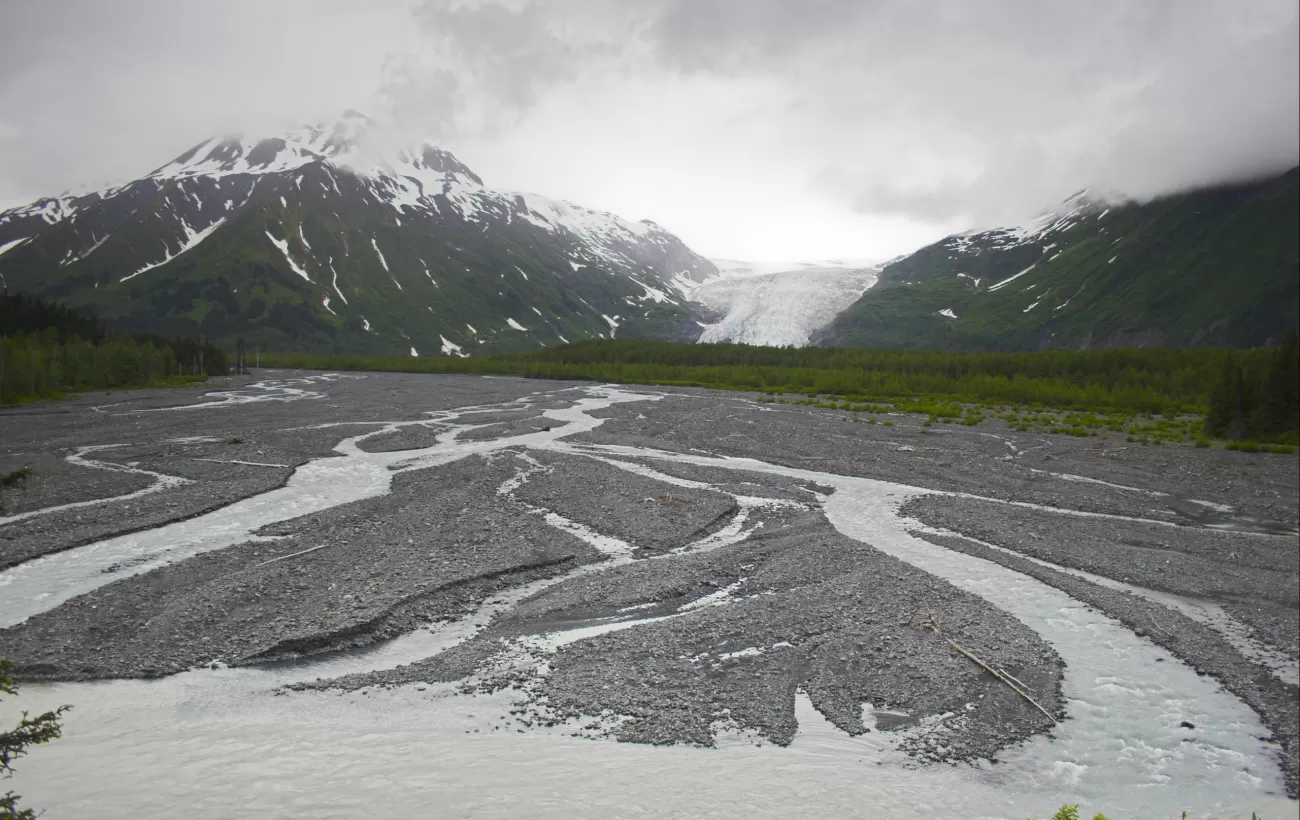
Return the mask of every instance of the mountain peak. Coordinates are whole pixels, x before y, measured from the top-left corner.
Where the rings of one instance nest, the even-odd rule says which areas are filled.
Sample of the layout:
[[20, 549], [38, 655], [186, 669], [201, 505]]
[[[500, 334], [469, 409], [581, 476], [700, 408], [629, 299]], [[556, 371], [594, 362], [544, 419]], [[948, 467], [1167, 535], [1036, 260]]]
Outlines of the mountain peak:
[[439, 174], [464, 177], [481, 186], [483, 184], [481, 178], [450, 152], [426, 142], [417, 152], [399, 151], [397, 159], [399, 160], [398, 171], [403, 164], [419, 171], [427, 171]]
[[637, 221], [532, 194], [493, 190], [451, 152], [350, 111], [331, 121], [270, 134], [223, 135], [201, 142], [147, 176], [112, 189], [42, 201], [0, 214], [0, 272], [6, 286], [110, 311], [116, 327], [171, 334], [202, 331], [215, 339], [251, 338], [286, 349], [349, 349], [374, 352], [438, 351], [456, 355], [526, 349], [573, 340], [621, 335], [692, 340], [700, 330], [682, 299], [685, 279], [699, 280], [713, 271], [713, 266], [654, 223]]
[[432, 174], [441, 181], [472, 182], [480, 187], [483, 181], [450, 152], [426, 142], [415, 148], [396, 148], [390, 136], [383, 133], [378, 123], [361, 112], [349, 109], [332, 121], [301, 126], [279, 135], [232, 134], [209, 139], [196, 145], [148, 176], [155, 179], [173, 179], [193, 177], [222, 177], [239, 174], [260, 174], [290, 171], [314, 163], [325, 162], [366, 174], [394, 174], [427, 179]]

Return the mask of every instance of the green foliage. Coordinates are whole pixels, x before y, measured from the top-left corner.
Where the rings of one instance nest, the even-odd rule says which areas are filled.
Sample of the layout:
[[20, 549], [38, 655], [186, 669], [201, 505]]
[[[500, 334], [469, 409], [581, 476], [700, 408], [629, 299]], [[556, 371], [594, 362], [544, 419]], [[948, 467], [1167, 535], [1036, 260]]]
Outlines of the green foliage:
[[37, 299], [21, 294], [0, 293], [0, 335], [35, 334], [54, 327], [62, 341], [75, 336], [95, 342], [101, 341], [107, 334], [102, 324], [94, 318], [60, 304]]
[[171, 386], [205, 380], [206, 375], [182, 375], [182, 370], [192, 370], [193, 366], [178, 362], [172, 348], [129, 338], [110, 339], [100, 344], [86, 342], [75, 336], [65, 342], [59, 342], [53, 330], [39, 336], [19, 336], [0, 338], [0, 404], [11, 404], [45, 398], [56, 398], [66, 392], [156, 386]]
[[1256, 357], [1244, 361], [1233, 355], [1225, 359], [1212, 392], [1205, 427], [1210, 435], [1240, 441], [1250, 439], [1291, 443], [1300, 424], [1300, 348], [1295, 331], [1290, 331], [1280, 346], [1268, 352], [1267, 359]]
[[[1208, 348], [1038, 352], [1007, 354], [808, 348], [775, 348], [738, 345], [690, 345], [620, 339], [588, 342], [526, 353], [458, 359], [336, 357], [289, 354], [263, 355], [264, 366], [311, 369], [516, 375], [525, 377], [691, 386], [760, 392], [759, 401], [877, 415], [908, 413], [925, 416], [923, 428], [939, 423], [982, 424], [997, 414], [1011, 429], [1087, 437], [1124, 433], [1128, 442], [1156, 446], [1207, 441], [1207, 427], [1196, 414], [1208, 404], [1225, 363], [1234, 362], [1254, 372], [1271, 368], [1275, 350], [1235, 351]], [[1260, 450], [1286, 445], [1298, 435], [1294, 428]]]
[[[1061, 806], [1052, 816], [1049, 820], [1080, 820], [1079, 807], [1077, 804], [1066, 804]], [[1098, 813], [1094, 815], [1093, 820], [1110, 820], [1104, 814]]]
[[[26, 711], [22, 712], [18, 724], [13, 729], [0, 731], [0, 774], [7, 778], [13, 774], [13, 762], [25, 755], [30, 747], [47, 743], [61, 736], [60, 718], [72, 707], [65, 705], [35, 717], [30, 717]], [[0, 797], [0, 820], [32, 820], [36, 815], [32, 809], [19, 809], [17, 803], [21, 796], [11, 791]], [[18, 690], [12, 676], [12, 661], [0, 657], [0, 695], [17, 696]]]
[[1245, 441], [1229, 441], [1225, 443], [1224, 449], [1252, 453], [1263, 452], [1281, 454], [1293, 454], [1298, 451], [1295, 446], [1284, 444], [1261, 443], [1251, 440]]
[[[0, 475], [0, 491], [25, 486], [27, 478], [33, 473], [30, 468], [26, 466], [22, 466], [3, 475]], [[2, 497], [0, 495], [0, 515], [5, 514], [5, 508]]]
[[[1117, 427], [1132, 415], [1198, 412], [1209, 403], [1210, 394], [1230, 351], [1208, 348], [1168, 349], [1113, 349], [1094, 351], [1041, 351], [1030, 353], [968, 353], [820, 348], [775, 348], [740, 345], [693, 345], [621, 340], [585, 342], [527, 353], [461, 359], [389, 358], [289, 354], [263, 355], [263, 365], [315, 369], [456, 373], [487, 373], [544, 378], [683, 385], [801, 395], [801, 402], [817, 402], [820, 395], [856, 404], [862, 412], [882, 412], [879, 402], [888, 401], [900, 410], [949, 419], [963, 417], [962, 404], [1007, 404], [1026, 408], [1014, 416], [1026, 426], [1039, 417], [1033, 406], [1072, 409], [1080, 412], [1072, 421], [1056, 420], [1060, 426], [1088, 431]], [[1183, 438], [1193, 423], [1163, 420], [1165, 428], [1152, 421], [1152, 433]], [[1269, 361], [1270, 350], [1232, 352], [1234, 359], [1256, 369]]]
[[0, 489], [7, 489], [23, 485], [25, 485], [26, 480], [31, 474], [31, 468], [24, 466], [11, 471], [0, 477]]
[[94, 389], [179, 385], [202, 380], [208, 375], [223, 375], [228, 371], [224, 352], [211, 342], [180, 338], [169, 340], [157, 336], [107, 337], [102, 326], [63, 306], [18, 295], [0, 298], [0, 317], [14, 322], [0, 325], [0, 405], [56, 397], [65, 392]]

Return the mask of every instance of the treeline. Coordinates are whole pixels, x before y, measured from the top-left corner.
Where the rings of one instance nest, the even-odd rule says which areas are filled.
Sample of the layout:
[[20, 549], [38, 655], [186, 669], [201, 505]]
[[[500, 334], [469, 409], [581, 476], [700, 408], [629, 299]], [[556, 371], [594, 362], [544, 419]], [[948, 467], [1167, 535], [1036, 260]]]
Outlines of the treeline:
[[0, 336], [41, 334], [51, 329], [55, 330], [62, 341], [74, 336], [96, 343], [103, 341], [107, 334], [104, 326], [97, 320], [59, 303], [49, 302], [21, 294], [2, 293], [0, 297]]
[[264, 365], [316, 369], [454, 373], [486, 373], [541, 378], [680, 385], [786, 393], [833, 395], [859, 400], [929, 396], [972, 402], [1138, 413], [1205, 412], [1229, 361], [1246, 373], [1270, 372], [1276, 357], [1275, 350], [1230, 351], [1221, 349], [1127, 349], [1017, 353], [959, 353], [903, 350], [756, 347], [730, 344], [696, 345], [630, 340], [599, 340], [532, 352], [478, 359], [338, 357], [283, 354], [262, 357]]
[[1300, 425], [1300, 342], [1295, 331], [1290, 331], [1281, 346], [1269, 352], [1266, 361], [1257, 356], [1250, 360], [1230, 353], [1224, 360], [1218, 380], [1211, 394], [1205, 425], [1206, 433], [1216, 437], [1237, 440], [1279, 440], [1294, 444]]
[[[1229, 351], [1217, 349], [1114, 349], [1083, 351], [1041, 351], [1026, 353], [966, 353], [908, 350], [840, 348], [771, 348], [742, 345], [679, 345], [628, 340], [586, 342], [522, 355], [535, 361], [570, 365], [631, 365], [689, 371], [753, 389], [775, 388], [795, 392], [892, 397], [933, 394], [967, 398], [974, 400], [1087, 409], [1119, 409], [1150, 413], [1204, 408]], [[1243, 351], [1236, 355], [1255, 364], [1267, 355], [1267, 351]]]
[[0, 404], [9, 404], [84, 390], [182, 384], [229, 372], [224, 351], [210, 342], [142, 335], [113, 337], [99, 321], [62, 306], [22, 295], [0, 294]]

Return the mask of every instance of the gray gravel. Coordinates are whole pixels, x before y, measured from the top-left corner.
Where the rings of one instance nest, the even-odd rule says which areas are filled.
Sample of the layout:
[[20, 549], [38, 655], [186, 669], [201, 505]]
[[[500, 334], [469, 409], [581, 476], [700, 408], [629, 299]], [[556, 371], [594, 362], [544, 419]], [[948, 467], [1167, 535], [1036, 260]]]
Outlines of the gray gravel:
[[603, 534], [614, 536], [632, 545], [642, 557], [683, 546], [724, 526], [736, 513], [738, 507], [732, 497], [721, 493], [675, 486], [630, 473], [619, 468], [587, 458], [543, 453], [532, 457], [548, 469], [532, 477], [517, 490], [516, 496], [529, 503], [558, 513], [572, 520], [584, 522]]
[[563, 423], [537, 415], [498, 424], [486, 424], [479, 428], [462, 432], [456, 439], [465, 441], [484, 440], [510, 437], [554, 428], [562, 425]]
[[[1281, 766], [1287, 780], [1289, 793], [1294, 794], [1300, 784], [1300, 738], [1296, 729], [1300, 722], [1300, 689], [1278, 679], [1267, 669], [1246, 659], [1216, 632], [1175, 610], [1125, 592], [1110, 589], [960, 537], [914, 532], [917, 536], [936, 544], [1003, 565], [1049, 584], [1119, 620], [1140, 635], [1163, 647], [1204, 675], [1211, 675], [1256, 711], [1282, 747]], [[1195, 726], [1188, 729], [1190, 740], [1196, 740]]]
[[1294, 610], [1300, 608], [1300, 567], [1292, 538], [1104, 519], [1088, 519], [972, 499], [930, 496], [911, 501], [901, 512], [928, 524], [948, 529], [1054, 563], [1154, 589], [1192, 596], [1237, 600], [1263, 600]]
[[368, 644], [474, 609], [490, 593], [605, 558], [586, 544], [525, 514], [519, 505], [495, 499], [495, 489], [512, 472], [475, 458], [397, 477], [390, 495], [338, 507], [261, 531], [281, 540], [249, 543], [209, 553], [102, 587], [0, 634], [0, 655], [16, 658], [23, 677], [66, 679], [163, 675], [216, 660], [233, 665], [295, 657]]
[[5, 453], [0, 459], [0, 476], [25, 467], [32, 472], [18, 487], [0, 489], [0, 516], [7, 516], [58, 505], [125, 494], [143, 489], [154, 482], [147, 476], [129, 473], [93, 470], [71, 464], [63, 457], [39, 451]]
[[[696, 390], [655, 403], [651, 412], [640, 406], [618, 405], [605, 411], [610, 421], [574, 440], [746, 457], [801, 468], [881, 479], [926, 488], [1184, 523], [1196, 523], [1172, 508], [1182, 498], [1232, 505], [1240, 517], [1273, 520], [1294, 530], [1300, 520], [1300, 462], [1294, 457], [1181, 447], [1143, 447], [1114, 440], [1020, 433], [995, 419], [973, 428], [957, 425], [922, 426], [923, 417], [901, 415], [877, 418], [894, 422], [892, 426], [855, 422], [851, 413], [785, 405], [761, 405], [735, 395]], [[1063, 473], [1171, 495], [1157, 497], [1108, 486], [1053, 477], [1046, 472]]]
[[[826, 717], [849, 734], [864, 733], [860, 706], [865, 702], [918, 717], [953, 713], [948, 730], [916, 738], [912, 751], [924, 760], [953, 760], [992, 756], [1009, 744], [1051, 727], [1051, 721], [921, 625], [931, 613], [939, 617], [945, 632], [1025, 682], [1036, 700], [1057, 712], [1060, 707], [1060, 660], [1030, 629], [980, 599], [833, 530], [818, 512], [785, 510], [764, 516], [763, 535], [711, 552], [638, 562], [558, 584], [522, 603], [512, 614], [455, 651], [399, 669], [322, 682], [312, 687], [356, 689], [409, 682], [456, 681], [482, 670], [501, 649], [500, 639], [606, 622], [611, 618], [645, 618], [688, 613], [571, 644], [550, 659], [550, 671], [538, 691], [548, 706], [547, 722], [607, 712], [631, 718], [615, 731], [621, 740], [712, 745], [715, 724], [752, 730], [771, 743], [788, 744], [795, 733], [794, 694], [802, 688]], [[527, 674], [510, 673], [482, 678], [481, 687], [489, 690], [526, 683]], [[735, 604], [691, 610], [690, 604], [727, 588]], [[892, 728], [915, 725], [905, 718]]]
[[[307, 685], [350, 688], [450, 680], [470, 689], [520, 686], [530, 722], [600, 715], [625, 717], [607, 729], [624, 741], [711, 744], [717, 727], [751, 730], [767, 743], [788, 743], [795, 733], [794, 698], [801, 689], [830, 721], [851, 734], [863, 732], [862, 703], [904, 715], [878, 719], [877, 730], [905, 730], [911, 752], [925, 761], [989, 757], [1053, 724], [922, 625], [931, 614], [960, 643], [1016, 676], [1049, 711], [1060, 714], [1061, 661], [1033, 631], [981, 599], [834, 531], [814, 502], [827, 488], [767, 475], [642, 461], [662, 473], [712, 484], [713, 490], [687, 490], [575, 455], [511, 449], [395, 476], [392, 493], [280, 524], [261, 533], [279, 538], [240, 544], [117, 581], [0, 633], [0, 654], [13, 657], [23, 678], [159, 676], [213, 661], [250, 665], [363, 647], [471, 612], [490, 595], [541, 578], [558, 579], [458, 647], [400, 668]], [[1215, 598], [1268, 642], [1294, 655], [1300, 642], [1300, 590], [1296, 538], [1247, 535], [1235, 530], [1294, 530], [1300, 508], [1296, 458], [1015, 433], [1000, 423], [924, 428], [917, 417], [895, 416], [893, 426], [857, 423], [846, 412], [756, 404], [740, 394], [647, 388], [664, 399], [609, 407], [599, 428], [568, 440], [742, 457], [992, 499], [1150, 519], [1180, 526], [1067, 516], [976, 499], [934, 495], [911, 503], [905, 512], [925, 522], [1053, 562], [1169, 592]], [[558, 424], [539, 415], [576, 397], [570, 383], [451, 376], [263, 373], [307, 394], [292, 400], [137, 413], [213, 399], [200, 390], [138, 391], [0, 411], [0, 465], [32, 463], [36, 472], [27, 490], [6, 494], [5, 504], [22, 511], [139, 491], [152, 478], [70, 465], [65, 456], [87, 445], [120, 445], [96, 457], [188, 480], [171, 490], [0, 524], [0, 565], [202, 513], [280, 485], [305, 461], [334, 455], [339, 442], [394, 422], [431, 421], [430, 411], [476, 407], [454, 423], [486, 425], [460, 435], [466, 441], [508, 437]], [[1257, 711], [1288, 750], [1283, 766], [1295, 794], [1296, 696], [1211, 631], [1173, 612], [953, 536], [935, 542], [1024, 571], [1119, 619], [1218, 681]], [[736, 519], [736, 495], [797, 502], [748, 510], [749, 538], [706, 552], [679, 550]], [[544, 521], [539, 507], [635, 546], [633, 555], [614, 560]], [[370, 452], [430, 447], [447, 427], [432, 422], [371, 436], [360, 445]], [[664, 617], [546, 651], [522, 639], [568, 629]], [[530, 473], [511, 498], [496, 491], [522, 468]], [[935, 731], [917, 728], [943, 714]], [[726, 595], [725, 606], [698, 606]], [[1226, 514], [1196, 501], [1229, 506]]]

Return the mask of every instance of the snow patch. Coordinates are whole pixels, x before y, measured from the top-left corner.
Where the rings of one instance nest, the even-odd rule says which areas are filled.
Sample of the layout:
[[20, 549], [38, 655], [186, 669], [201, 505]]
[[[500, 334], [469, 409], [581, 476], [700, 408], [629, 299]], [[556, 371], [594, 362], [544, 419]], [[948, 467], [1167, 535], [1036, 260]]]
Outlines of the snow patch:
[[343, 301], [345, 305], [348, 304], [346, 298], [342, 293], [337, 284], [337, 273], [332, 263], [332, 257], [329, 262], [329, 266], [332, 274], [332, 286], [339, 297]]
[[454, 355], [463, 358], [468, 356], [463, 352], [461, 347], [450, 341], [440, 334], [441, 346], [441, 352], [445, 355], [449, 356]]
[[10, 250], [27, 241], [30, 238], [21, 238], [0, 245], [0, 255], [2, 255]]
[[136, 271], [124, 277], [120, 281], [126, 281], [140, 274], [164, 264], [192, 249], [198, 245], [225, 222], [224, 216], [202, 231], [195, 231], [185, 223], [180, 223], [185, 235], [180, 248], [173, 253], [164, 241], [165, 256], [159, 262], [148, 264]]
[[281, 252], [292, 270], [307, 281], [311, 281], [309, 274], [300, 266], [294, 261], [290, 253], [287, 240], [279, 240], [267, 230], [266, 235], [270, 240]]
[[1030, 272], [1035, 267], [1037, 263], [1034, 263], [1018, 273], [993, 285], [988, 288], [990, 292], [998, 290], [1003, 287]]

